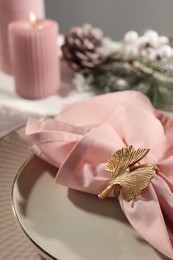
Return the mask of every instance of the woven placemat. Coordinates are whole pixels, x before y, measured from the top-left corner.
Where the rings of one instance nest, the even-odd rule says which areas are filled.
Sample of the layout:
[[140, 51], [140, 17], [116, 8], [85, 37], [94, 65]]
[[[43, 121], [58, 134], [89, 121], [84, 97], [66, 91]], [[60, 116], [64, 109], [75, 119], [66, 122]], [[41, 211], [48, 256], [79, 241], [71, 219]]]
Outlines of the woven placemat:
[[[22, 164], [27, 159], [30, 154], [29, 148], [29, 141], [24, 133], [24, 127], [20, 128], [19, 127], [25, 124], [28, 118], [31, 114], [15, 111], [4, 107], [0, 109], [0, 176], [0, 260], [43, 260], [44, 258], [39, 255], [37, 250], [30, 243], [17, 225], [14, 218], [11, 205], [11, 194], [12, 184], [15, 176]], [[18, 130], [15, 131], [16, 127]]]

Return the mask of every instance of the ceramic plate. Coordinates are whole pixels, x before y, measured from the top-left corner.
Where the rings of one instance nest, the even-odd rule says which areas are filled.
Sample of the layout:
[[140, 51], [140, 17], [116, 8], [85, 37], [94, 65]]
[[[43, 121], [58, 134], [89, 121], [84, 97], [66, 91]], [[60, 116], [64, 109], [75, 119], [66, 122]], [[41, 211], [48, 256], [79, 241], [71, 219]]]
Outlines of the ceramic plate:
[[22, 167], [19, 171], [15, 179], [12, 191], [13, 209], [18, 223], [27, 237], [40, 251], [48, 259], [73, 260], [103, 260], [107, 259], [112, 260], [144, 260], [148, 259], [152, 260], [167, 259], [155, 250], [135, 232], [125, 217], [116, 199], [106, 199], [103, 201], [99, 200], [96, 196], [72, 190], [55, 183], [54, 179], [57, 169], [52, 166], [33, 156]]

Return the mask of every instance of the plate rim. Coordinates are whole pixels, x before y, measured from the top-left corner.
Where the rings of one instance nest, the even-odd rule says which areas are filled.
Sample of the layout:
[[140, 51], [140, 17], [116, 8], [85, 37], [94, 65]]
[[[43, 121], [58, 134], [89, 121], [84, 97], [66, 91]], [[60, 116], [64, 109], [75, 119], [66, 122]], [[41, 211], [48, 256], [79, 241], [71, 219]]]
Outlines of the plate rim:
[[30, 242], [33, 245], [41, 252], [44, 257], [46, 256], [50, 258], [51, 259], [55, 260], [59, 260], [60, 259], [56, 258], [49, 253], [34, 240], [29, 234], [26, 229], [21, 222], [16, 209], [14, 199], [14, 188], [16, 183], [18, 179], [22, 173], [22, 171], [25, 167], [33, 158], [38, 157], [33, 154], [29, 156], [20, 167], [15, 176], [12, 184], [11, 193], [11, 206], [14, 218], [18, 226], [25, 236]]

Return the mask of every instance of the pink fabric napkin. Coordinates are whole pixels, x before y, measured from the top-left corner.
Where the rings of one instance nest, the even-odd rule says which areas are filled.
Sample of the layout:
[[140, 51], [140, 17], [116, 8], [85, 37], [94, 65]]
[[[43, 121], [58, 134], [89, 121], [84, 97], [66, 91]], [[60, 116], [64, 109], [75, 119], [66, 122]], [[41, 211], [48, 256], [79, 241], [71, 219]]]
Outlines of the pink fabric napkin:
[[125, 202], [122, 191], [118, 198], [123, 211], [131, 224], [151, 245], [167, 256], [173, 259], [173, 186], [170, 180], [173, 175], [173, 120], [153, 108], [148, 98], [139, 92], [131, 91], [127, 91], [110, 94], [102, 95], [65, 107], [62, 111], [55, 119], [45, 118], [39, 120], [31, 119], [27, 122], [26, 134], [30, 136], [33, 143], [32, 150], [37, 156], [59, 168], [55, 181], [74, 189], [90, 193], [97, 194], [97, 195], [105, 189], [109, 183], [111, 176], [104, 168], [106, 162], [115, 151], [127, 145], [132, 145], [137, 148], [148, 148], [151, 150], [140, 163], [154, 163], [158, 164], [160, 169], [152, 179], [147, 190], [129, 202]]

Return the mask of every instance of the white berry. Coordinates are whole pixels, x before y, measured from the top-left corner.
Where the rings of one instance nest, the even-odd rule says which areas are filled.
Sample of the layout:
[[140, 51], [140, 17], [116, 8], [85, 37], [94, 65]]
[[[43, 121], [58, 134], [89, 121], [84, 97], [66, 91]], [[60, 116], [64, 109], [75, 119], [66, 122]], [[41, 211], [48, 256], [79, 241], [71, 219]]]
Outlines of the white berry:
[[145, 48], [140, 51], [140, 55], [145, 58], [149, 58], [151, 54], [151, 57], [155, 56], [154, 55], [154, 51], [153, 53], [154, 49], [149, 47], [147, 48]]
[[152, 49], [148, 54], [148, 58], [150, 61], [154, 61], [157, 60], [157, 51], [154, 49]]
[[149, 45], [155, 48], [159, 45], [159, 36], [157, 32], [153, 30], [150, 30], [146, 31], [144, 35], [148, 40]]
[[158, 32], [154, 31], [156, 30], [147, 30], [144, 34], [144, 36], [151, 38], [149, 37], [153, 38], [151, 37], [158, 38], [159, 36]]
[[116, 81], [116, 85], [118, 85], [119, 89], [123, 89], [127, 88], [128, 84], [127, 81], [121, 78]]
[[145, 58], [149, 57], [148, 56], [148, 54], [147, 49], [143, 49], [140, 51], [140, 55]]
[[160, 36], [159, 39], [159, 45], [162, 45], [170, 43], [169, 42], [169, 41], [168, 37], [164, 36]]
[[138, 37], [138, 33], [135, 31], [128, 31], [124, 36], [124, 42], [127, 43], [133, 43], [137, 41]]
[[171, 58], [173, 55], [173, 49], [168, 45], [164, 45], [162, 46], [158, 49], [157, 53], [160, 58]]
[[148, 41], [147, 37], [143, 36], [142, 36], [138, 38], [137, 45], [139, 49], [142, 49], [146, 47], [148, 42]]

